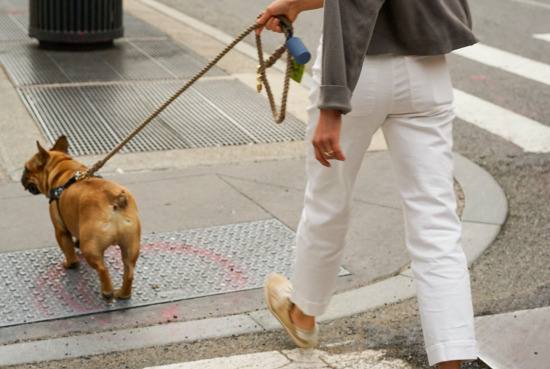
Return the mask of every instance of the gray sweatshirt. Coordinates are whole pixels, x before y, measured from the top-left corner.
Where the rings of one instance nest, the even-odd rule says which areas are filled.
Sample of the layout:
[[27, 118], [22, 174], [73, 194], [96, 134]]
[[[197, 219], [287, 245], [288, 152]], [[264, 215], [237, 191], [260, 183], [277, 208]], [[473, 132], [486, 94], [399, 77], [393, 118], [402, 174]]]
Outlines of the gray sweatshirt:
[[338, 109], [345, 114], [351, 111], [350, 99], [358, 80], [365, 55], [393, 54], [398, 55], [442, 55], [456, 49], [474, 44], [478, 41], [471, 30], [471, 17], [467, 0], [324, 0], [324, 8], [322, 76], [321, 93], [318, 107], [322, 109]]

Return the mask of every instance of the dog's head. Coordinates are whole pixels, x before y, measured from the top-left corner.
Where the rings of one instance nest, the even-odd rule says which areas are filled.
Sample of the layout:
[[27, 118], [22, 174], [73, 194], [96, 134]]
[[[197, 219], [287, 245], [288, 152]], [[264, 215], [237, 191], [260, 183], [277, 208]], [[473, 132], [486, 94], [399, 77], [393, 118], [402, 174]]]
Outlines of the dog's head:
[[23, 187], [34, 195], [43, 194], [48, 195], [48, 178], [50, 174], [52, 159], [62, 156], [67, 156], [68, 148], [68, 139], [64, 136], [60, 136], [50, 151], [43, 148], [37, 140], [38, 153], [32, 156], [30, 160], [26, 162], [21, 180]]

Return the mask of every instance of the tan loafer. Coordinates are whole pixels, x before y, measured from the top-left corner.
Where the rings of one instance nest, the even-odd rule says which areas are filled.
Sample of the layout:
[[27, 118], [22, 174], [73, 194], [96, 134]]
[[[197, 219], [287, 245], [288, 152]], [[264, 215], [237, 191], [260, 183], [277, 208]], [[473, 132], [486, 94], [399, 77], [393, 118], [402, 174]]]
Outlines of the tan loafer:
[[273, 273], [266, 278], [264, 289], [265, 299], [270, 310], [281, 324], [298, 347], [304, 348], [308, 348], [316, 346], [318, 342], [318, 328], [316, 324], [314, 330], [306, 331], [297, 328], [291, 320], [290, 313], [294, 305], [290, 300], [290, 295], [292, 287], [290, 282], [281, 274]]

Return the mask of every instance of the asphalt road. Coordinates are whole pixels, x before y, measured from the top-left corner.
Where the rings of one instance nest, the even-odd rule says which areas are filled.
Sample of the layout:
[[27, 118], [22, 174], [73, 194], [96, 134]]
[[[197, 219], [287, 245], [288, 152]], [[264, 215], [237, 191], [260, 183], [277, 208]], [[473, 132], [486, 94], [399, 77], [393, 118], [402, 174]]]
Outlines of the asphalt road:
[[[550, 305], [550, 193], [550, 154], [528, 152], [506, 139], [457, 118], [454, 131], [455, 150], [487, 170], [504, 190], [509, 202], [509, 216], [498, 238], [471, 267], [472, 289], [476, 316], [501, 313], [546, 306]], [[367, 348], [386, 349], [389, 356], [406, 360], [416, 368], [427, 367], [416, 300], [412, 299], [404, 302], [322, 325], [322, 344], [331, 343], [324, 350], [335, 352], [353, 352]], [[550, 42], [534, 38], [533, 34], [550, 34], [550, 0], [476, 0], [471, 2], [476, 32], [482, 43], [545, 64], [550, 64]], [[550, 85], [452, 54], [449, 58], [454, 83], [456, 88], [545, 125], [550, 126]], [[144, 349], [138, 351], [110, 354], [52, 363], [42, 363], [35, 367], [44, 368], [72, 367], [89, 368], [107, 367], [132, 368], [255, 352], [293, 348], [288, 339], [278, 331], [263, 334]], [[253, 1], [233, 0], [230, 6], [223, 0], [185, 0], [161, 0], [168, 5], [234, 37], [244, 29], [269, 2], [264, 0]], [[321, 24], [320, 10], [299, 16], [294, 31], [311, 50], [315, 50]], [[280, 43], [280, 39], [267, 40], [263, 41], [266, 50]], [[472, 363], [463, 366], [470, 368], [484, 368], [483, 363]]]

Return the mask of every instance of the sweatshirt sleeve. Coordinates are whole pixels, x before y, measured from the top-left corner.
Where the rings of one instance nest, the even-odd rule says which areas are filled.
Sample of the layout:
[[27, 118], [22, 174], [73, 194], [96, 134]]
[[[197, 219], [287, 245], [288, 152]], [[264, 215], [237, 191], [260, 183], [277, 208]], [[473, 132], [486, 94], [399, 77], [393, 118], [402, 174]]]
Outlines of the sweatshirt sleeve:
[[321, 109], [338, 109], [344, 114], [351, 112], [351, 96], [359, 78], [363, 60], [366, 54], [373, 32], [378, 14], [385, 0], [324, 0], [324, 7], [322, 66], [322, 78], [320, 90], [320, 99], [317, 106]]

